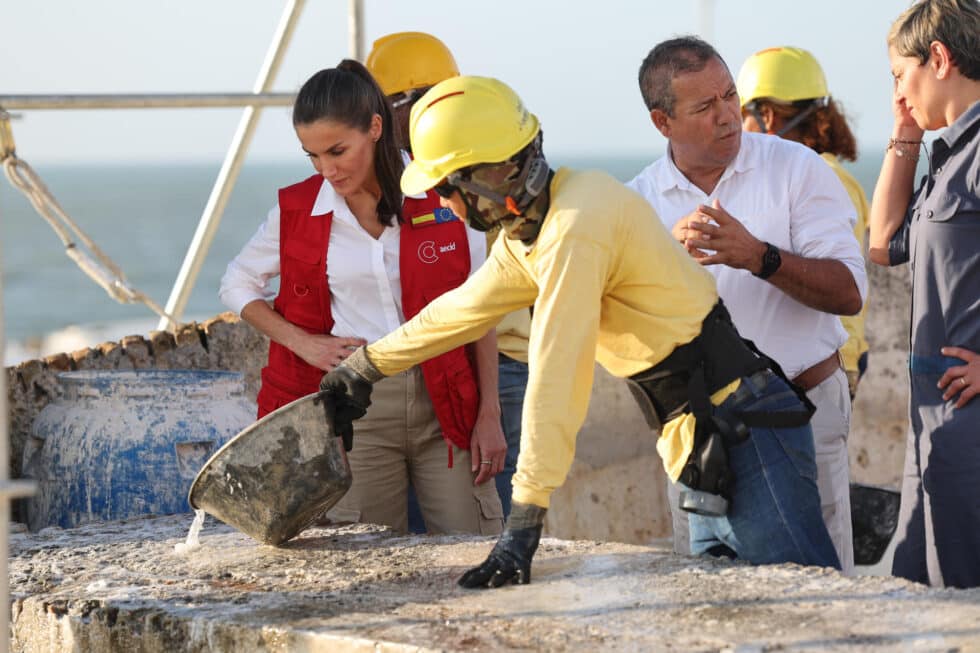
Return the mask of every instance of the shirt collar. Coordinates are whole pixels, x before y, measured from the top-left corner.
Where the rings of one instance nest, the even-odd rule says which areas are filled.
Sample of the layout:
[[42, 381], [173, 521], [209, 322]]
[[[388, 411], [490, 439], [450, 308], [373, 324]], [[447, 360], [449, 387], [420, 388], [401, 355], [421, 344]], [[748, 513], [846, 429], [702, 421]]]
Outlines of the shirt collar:
[[962, 114], [939, 136], [937, 140], [941, 140], [951, 149], [955, 146], [958, 140], [980, 121], [980, 100], [975, 102]]
[[[330, 183], [325, 180], [321, 186], [311, 212], [311, 216], [319, 216], [334, 212], [338, 206], [347, 206], [342, 197], [336, 193]], [[427, 198], [427, 193], [423, 191], [417, 194], [404, 196], [409, 198], [419, 200]], [[406, 151], [402, 150], [401, 152], [404, 164], [407, 164], [412, 160]]]
[[[759, 163], [759, 156], [758, 149], [750, 138], [759, 135], [743, 132], [739, 150], [734, 160], [728, 165], [717, 183], [716, 187], [735, 174], [741, 173], [756, 167]], [[687, 191], [695, 190], [701, 192], [677, 167], [673, 160], [671, 149], [668, 142], [668, 149], [665, 158], [666, 164], [658, 169], [655, 174], [656, 187], [667, 190], [674, 188]]]

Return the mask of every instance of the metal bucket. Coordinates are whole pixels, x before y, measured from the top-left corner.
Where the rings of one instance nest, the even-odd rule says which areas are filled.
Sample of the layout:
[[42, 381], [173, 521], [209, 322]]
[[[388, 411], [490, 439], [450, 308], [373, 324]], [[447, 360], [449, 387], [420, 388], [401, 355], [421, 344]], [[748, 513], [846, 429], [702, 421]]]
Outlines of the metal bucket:
[[26, 502], [29, 527], [34, 530], [53, 525], [69, 528], [88, 521], [111, 520], [150, 514], [169, 514], [187, 512], [186, 494], [195, 473], [213, 452], [255, 419], [255, 405], [245, 397], [242, 373], [206, 370], [89, 370], [60, 373], [57, 377], [63, 390], [62, 396], [49, 403], [35, 418], [23, 455], [23, 476], [37, 480], [37, 493]]
[[850, 484], [850, 495], [855, 563], [859, 565], [873, 565], [880, 561], [896, 530], [900, 505], [900, 493], [887, 488], [854, 483]]
[[263, 543], [278, 545], [297, 535], [341, 499], [350, 487], [352, 476], [341, 439], [335, 436], [332, 403], [319, 399], [314, 393], [295, 401], [267, 415], [238, 434], [204, 464], [190, 489], [189, 502], [195, 508], [201, 509]]

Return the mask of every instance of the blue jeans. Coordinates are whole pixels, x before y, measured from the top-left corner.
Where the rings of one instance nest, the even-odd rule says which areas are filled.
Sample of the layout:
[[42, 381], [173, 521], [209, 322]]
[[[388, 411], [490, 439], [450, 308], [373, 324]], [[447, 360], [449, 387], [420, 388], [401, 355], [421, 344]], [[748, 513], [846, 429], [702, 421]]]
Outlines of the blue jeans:
[[[728, 513], [720, 518], [689, 514], [691, 551], [695, 555], [705, 553], [730, 553], [755, 564], [794, 562], [798, 564], [841, 567], [822, 517], [820, 499], [816, 482], [817, 472], [812, 431], [808, 425], [788, 428], [758, 427], [750, 428], [750, 436], [743, 442], [728, 448], [729, 464], [734, 474], [735, 482]], [[738, 411], [762, 411], [777, 412], [801, 409], [801, 403], [791, 388], [768, 369], [743, 379], [742, 386], [716, 409], [723, 414]]]
[[525, 393], [528, 381], [528, 365], [502, 354], [499, 357], [499, 400], [501, 408], [501, 423], [507, 446], [507, 451], [504, 469], [496, 475], [495, 480], [506, 520], [511, 508], [512, 478], [515, 472], [520, 448], [521, 422]]
[[[504, 469], [495, 476], [495, 482], [503, 509], [504, 519], [508, 516], [511, 508], [512, 480], [515, 470], [520, 447], [521, 421], [524, 399], [528, 378], [528, 365], [500, 353], [498, 382], [499, 400], [501, 408], [501, 424], [507, 445], [507, 451]], [[408, 499], [409, 532], [414, 533], [426, 533], [426, 528], [414, 490], [410, 485]]]

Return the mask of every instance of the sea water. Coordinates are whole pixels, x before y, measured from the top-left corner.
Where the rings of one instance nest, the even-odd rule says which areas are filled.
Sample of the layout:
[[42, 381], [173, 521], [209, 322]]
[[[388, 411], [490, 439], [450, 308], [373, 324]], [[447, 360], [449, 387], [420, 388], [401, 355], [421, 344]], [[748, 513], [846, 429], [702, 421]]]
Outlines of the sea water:
[[187, 555], [200, 548], [199, 534], [203, 525], [205, 518], [205, 512], [198, 508], [195, 512], [195, 517], [191, 525], [187, 536], [185, 542], [175, 544], [174, 548], [176, 553], [180, 555]]
[[[212, 164], [127, 164], [46, 165], [32, 162], [49, 189], [72, 218], [124, 272], [133, 286], [165, 306], [221, 164], [217, 161]], [[68, 350], [51, 341], [54, 351], [40, 351], [44, 335], [75, 325], [103, 325], [101, 329], [84, 330], [91, 342], [71, 341], [73, 349], [119, 339], [109, 325], [140, 320], [142, 325], [128, 327], [128, 335], [154, 329], [158, 318], [142, 304], [118, 304], [79, 270], [65, 254], [62, 243], [21, 194], [0, 177], [0, 244], [3, 278], [4, 329], [11, 346], [6, 365]], [[277, 190], [314, 173], [304, 158], [280, 162], [249, 162], [244, 166], [184, 311], [185, 319], [205, 319], [226, 310], [217, 297], [220, 280], [228, 263], [257, 229], [276, 202]], [[551, 165], [603, 170], [625, 182], [663, 153], [653, 151], [639, 154], [600, 153], [572, 155], [549, 153]], [[882, 159], [878, 148], [866, 147], [857, 165], [846, 164], [870, 194]]]

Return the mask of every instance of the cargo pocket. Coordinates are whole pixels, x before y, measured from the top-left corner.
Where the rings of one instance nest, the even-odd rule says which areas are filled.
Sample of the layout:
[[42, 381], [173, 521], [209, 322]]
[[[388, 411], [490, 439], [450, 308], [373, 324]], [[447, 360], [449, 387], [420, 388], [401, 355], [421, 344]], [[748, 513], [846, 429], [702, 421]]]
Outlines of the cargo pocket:
[[503, 508], [493, 478], [480, 485], [474, 487], [474, 495], [477, 505], [479, 520], [479, 534], [484, 535], [496, 535], [501, 533], [503, 529]]
[[319, 332], [326, 326], [320, 295], [322, 268], [321, 263], [323, 252], [302, 240], [289, 240], [283, 244], [282, 254], [284, 261], [280, 286], [280, 296], [287, 300], [284, 304], [283, 316], [286, 320], [311, 332]]

